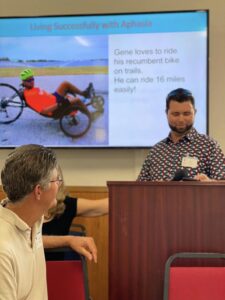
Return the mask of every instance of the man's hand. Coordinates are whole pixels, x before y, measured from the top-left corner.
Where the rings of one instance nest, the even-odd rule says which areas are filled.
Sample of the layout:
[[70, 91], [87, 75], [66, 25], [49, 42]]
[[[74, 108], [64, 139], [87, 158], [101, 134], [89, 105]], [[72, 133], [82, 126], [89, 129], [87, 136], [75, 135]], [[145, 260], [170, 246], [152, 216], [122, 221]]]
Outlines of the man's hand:
[[93, 238], [89, 237], [82, 237], [74, 236], [70, 235], [72, 236], [67, 236], [68, 240], [69, 246], [70, 247], [74, 250], [82, 255], [84, 255], [87, 259], [91, 261], [94, 260], [95, 263], [97, 263], [97, 249]]
[[193, 178], [200, 181], [214, 181], [211, 179], [206, 175], [202, 173], [199, 173]]

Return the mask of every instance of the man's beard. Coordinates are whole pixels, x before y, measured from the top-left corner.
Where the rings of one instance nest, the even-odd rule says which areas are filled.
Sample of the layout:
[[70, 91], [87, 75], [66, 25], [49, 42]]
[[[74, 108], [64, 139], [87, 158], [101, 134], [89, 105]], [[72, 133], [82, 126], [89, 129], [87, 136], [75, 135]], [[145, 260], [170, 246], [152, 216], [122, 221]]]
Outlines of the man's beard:
[[190, 130], [193, 126], [193, 123], [189, 125], [187, 125], [183, 128], [180, 129], [175, 127], [176, 126], [172, 126], [169, 122], [169, 126], [172, 131], [177, 133], [180, 134], [184, 134]]

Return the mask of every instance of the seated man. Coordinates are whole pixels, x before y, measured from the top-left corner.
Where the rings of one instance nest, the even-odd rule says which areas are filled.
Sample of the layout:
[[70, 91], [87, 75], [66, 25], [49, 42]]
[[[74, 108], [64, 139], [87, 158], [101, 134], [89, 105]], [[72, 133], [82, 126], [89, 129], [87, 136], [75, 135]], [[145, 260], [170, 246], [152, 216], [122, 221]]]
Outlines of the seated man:
[[58, 162], [55, 154], [52, 150], [40, 145], [35, 145], [30, 144], [23, 145], [13, 150], [6, 159], [1, 172], [1, 180], [3, 189], [7, 196], [6, 200], [0, 204], [0, 299], [9, 300], [35, 299], [42, 300], [47, 300], [46, 267], [44, 257], [44, 248], [53, 248], [69, 246], [77, 252], [83, 255], [91, 261], [97, 262], [97, 250], [93, 239], [89, 237], [61, 236], [42, 236], [41, 232], [43, 217], [49, 210], [57, 204], [56, 196], [61, 182], [58, 172]]
[[[34, 72], [30, 69], [24, 69], [20, 74], [20, 78], [22, 81], [22, 85], [24, 88], [23, 92], [23, 96], [29, 106], [37, 112], [41, 114], [52, 116], [55, 111], [59, 108], [62, 108], [69, 104], [78, 104], [86, 113], [90, 114], [90, 113], [86, 106], [80, 99], [81, 98], [76, 97], [76, 94], [80, 95], [86, 98], [90, 98], [91, 89], [93, 88], [91, 82], [88, 87], [83, 91], [82, 91], [68, 81], [65, 81], [60, 84], [54, 93], [50, 93], [35, 86], [34, 81]], [[69, 93], [72, 96], [68, 96]]]

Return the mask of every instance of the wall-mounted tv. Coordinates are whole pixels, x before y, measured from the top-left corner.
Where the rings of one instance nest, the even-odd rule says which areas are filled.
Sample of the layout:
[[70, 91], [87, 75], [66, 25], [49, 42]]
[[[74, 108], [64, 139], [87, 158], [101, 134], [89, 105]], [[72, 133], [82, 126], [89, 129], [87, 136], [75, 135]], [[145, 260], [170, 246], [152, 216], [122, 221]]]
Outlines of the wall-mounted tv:
[[[36, 143], [57, 148], [147, 148], [167, 136], [169, 130], [165, 113], [165, 97], [171, 90], [181, 87], [191, 90], [196, 100], [197, 112], [195, 126], [200, 133], [207, 133], [208, 71], [208, 10], [188, 11], [116, 14], [26, 17], [5, 17], [0, 19], [0, 147], [9, 148], [28, 143]], [[36, 88], [43, 93], [54, 93], [62, 82], [67, 81], [78, 87], [81, 92], [90, 87], [87, 97], [74, 93], [68, 95], [68, 98], [79, 97], [90, 113], [76, 105], [63, 107], [63, 112], [46, 116], [36, 111], [24, 98], [19, 75], [21, 71], [28, 68], [32, 70]], [[34, 101], [40, 101], [37, 96]]]

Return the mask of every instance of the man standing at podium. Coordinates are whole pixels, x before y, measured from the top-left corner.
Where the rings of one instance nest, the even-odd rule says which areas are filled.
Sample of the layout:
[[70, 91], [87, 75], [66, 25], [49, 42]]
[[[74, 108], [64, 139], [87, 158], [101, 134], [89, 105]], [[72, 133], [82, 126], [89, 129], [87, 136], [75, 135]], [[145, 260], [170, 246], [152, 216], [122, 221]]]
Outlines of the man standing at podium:
[[179, 170], [185, 170], [186, 177], [196, 179], [201, 181], [220, 180], [225, 178], [225, 157], [218, 143], [207, 135], [199, 134], [193, 126], [196, 112], [194, 98], [191, 92], [183, 88], [179, 88], [172, 91], [167, 95], [166, 102], [166, 112], [169, 126], [171, 130], [167, 138], [161, 141], [151, 148], [148, 155], [145, 160], [138, 178], [139, 181], [158, 181], [164, 180], [166, 181], [173, 180]]

